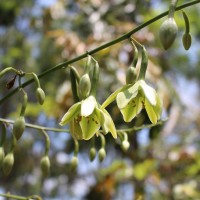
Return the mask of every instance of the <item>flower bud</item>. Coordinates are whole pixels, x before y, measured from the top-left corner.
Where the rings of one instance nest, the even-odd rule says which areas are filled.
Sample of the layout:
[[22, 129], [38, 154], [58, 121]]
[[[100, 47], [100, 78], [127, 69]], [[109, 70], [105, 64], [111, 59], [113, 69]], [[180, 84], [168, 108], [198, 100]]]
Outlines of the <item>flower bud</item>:
[[95, 159], [96, 154], [96, 150], [93, 146], [90, 150], [89, 157], [91, 162], [92, 161]]
[[122, 148], [125, 152], [126, 151], [129, 149], [130, 145], [130, 143], [126, 140], [125, 139], [122, 143]]
[[10, 171], [11, 172], [14, 162], [14, 157], [13, 152], [9, 152], [11, 153], [8, 153], [5, 157], [3, 161], [3, 172], [6, 176], [9, 175]]
[[81, 98], [84, 99], [88, 97], [90, 93], [91, 87], [91, 83], [90, 78], [88, 74], [86, 74], [82, 76], [79, 83], [79, 93]]
[[13, 133], [16, 139], [19, 140], [23, 133], [25, 129], [25, 120], [23, 116], [21, 116], [17, 118], [14, 123], [13, 128]]
[[74, 155], [71, 161], [71, 166], [72, 170], [75, 170], [77, 168], [78, 164], [78, 158], [75, 156]]
[[106, 156], [106, 152], [104, 148], [100, 148], [100, 149], [98, 153], [98, 157], [100, 162], [102, 162]]
[[43, 175], [46, 176], [48, 175], [50, 168], [50, 161], [48, 156], [46, 155], [41, 159], [40, 164], [42, 172]]
[[5, 155], [4, 148], [2, 147], [0, 147], [0, 168], [2, 166]]
[[45, 98], [45, 94], [43, 90], [39, 87], [38, 87], [36, 91], [36, 96], [37, 100], [41, 106], [44, 102]]
[[135, 81], [137, 76], [136, 72], [136, 68], [132, 67], [129, 67], [126, 72], [126, 84], [133, 84]]
[[191, 45], [191, 41], [192, 41], [190, 33], [185, 33], [182, 38], [182, 42], [185, 49], [186, 50], [188, 50], [189, 49]]
[[178, 30], [177, 24], [176, 23], [174, 19], [175, 18], [170, 17], [166, 19], [162, 24], [160, 28], [159, 35], [160, 33], [160, 39], [163, 46], [166, 51], [173, 43], [176, 37]]

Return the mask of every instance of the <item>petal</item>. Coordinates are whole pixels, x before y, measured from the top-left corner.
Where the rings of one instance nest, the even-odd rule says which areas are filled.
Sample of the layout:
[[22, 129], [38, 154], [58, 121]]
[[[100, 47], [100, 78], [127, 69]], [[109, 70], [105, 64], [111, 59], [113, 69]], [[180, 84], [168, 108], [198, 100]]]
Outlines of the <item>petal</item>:
[[118, 93], [123, 91], [132, 86], [130, 85], [126, 85], [123, 87], [118, 89], [109, 96], [104, 102], [101, 107], [104, 108], [106, 107], [115, 100], [117, 95], [118, 95]]
[[81, 130], [82, 128], [83, 138], [84, 140], [88, 140], [92, 137], [93, 137], [96, 132], [100, 129], [100, 123], [95, 113], [93, 113], [93, 114], [87, 117], [82, 117], [81, 121], [80, 122]]
[[131, 100], [132, 99], [137, 96], [138, 92], [138, 87], [139, 85], [137, 81], [136, 83], [129, 88], [119, 93], [118, 94], [116, 99], [118, 108], [121, 109], [126, 107], [127, 105]]
[[122, 116], [123, 114], [123, 118], [125, 122], [129, 122], [140, 113], [143, 108], [144, 100], [144, 98], [139, 95], [140, 96], [138, 96], [130, 101], [126, 107], [122, 109], [121, 110]]
[[83, 138], [83, 136], [81, 128], [79, 124], [79, 123], [78, 119], [72, 119], [74, 120], [70, 121], [70, 132], [73, 138], [77, 139], [78, 140], [84, 139]]
[[67, 112], [62, 118], [60, 123], [58, 123], [62, 126], [66, 124], [70, 121], [76, 116], [77, 116], [80, 111], [81, 103], [79, 102], [75, 104], [74, 104]]
[[156, 114], [158, 119], [160, 119], [162, 111], [162, 102], [158, 95], [157, 94], [156, 101], [157, 99], [157, 103], [155, 107], [154, 106], [154, 111]]
[[147, 98], [150, 104], [154, 106], [156, 105], [156, 98], [157, 94], [154, 88], [151, 87], [144, 82], [146, 81], [141, 80], [140, 83], [140, 87], [142, 90], [144, 94], [145, 98]]
[[117, 134], [115, 126], [113, 121], [110, 115], [106, 110], [102, 108], [101, 111], [102, 114], [104, 119], [104, 124], [103, 122], [102, 127], [106, 133], [110, 132], [115, 139], [117, 138]]
[[135, 97], [136, 107], [136, 115], [138, 115], [140, 113], [144, 106], [144, 97], [143, 97], [139, 95], [136, 99]]
[[97, 104], [96, 100], [93, 96], [89, 96], [89, 97], [82, 101], [81, 104], [81, 116], [85, 116], [86, 117], [92, 114]]
[[128, 105], [124, 108], [120, 110], [123, 116], [124, 121], [126, 122], [130, 122], [137, 114], [137, 109], [135, 101], [132, 100], [132, 101], [128, 103]]
[[146, 98], [145, 100], [145, 108], [149, 117], [150, 121], [154, 124], [156, 124], [158, 119], [158, 118], [154, 110], [154, 108], [149, 102]]

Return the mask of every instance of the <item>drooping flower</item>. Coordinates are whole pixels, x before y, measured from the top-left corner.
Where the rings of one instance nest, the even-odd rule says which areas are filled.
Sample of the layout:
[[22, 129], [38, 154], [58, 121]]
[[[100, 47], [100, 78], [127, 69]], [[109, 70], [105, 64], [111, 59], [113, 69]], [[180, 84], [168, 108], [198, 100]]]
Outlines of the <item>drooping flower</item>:
[[160, 118], [162, 109], [162, 104], [160, 99], [156, 92], [153, 88], [146, 84], [147, 83], [143, 80], [138, 80], [135, 84], [131, 85], [129, 85], [128, 89], [127, 87], [123, 90], [122, 88], [116, 96], [116, 100], [118, 107], [120, 110], [123, 116], [125, 122], [129, 122], [140, 113], [143, 108], [145, 109], [151, 122], [155, 125]]
[[75, 139], [84, 140], [88, 140], [94, 136], [99, 130], [102, 126], [102, 128], [105, 134], [109, 132], [111, 133], [114, 138], [117, 138], [117, 135], [114, 123], [111, 117], [107, 111], [98, 104], [94, 96], [90, 96], [85, 99], [73, 105], [63, 117], [61, 120], [60, 125], [62, 126], [68, 123], [70, 127], [70, 131], [72, 135]]

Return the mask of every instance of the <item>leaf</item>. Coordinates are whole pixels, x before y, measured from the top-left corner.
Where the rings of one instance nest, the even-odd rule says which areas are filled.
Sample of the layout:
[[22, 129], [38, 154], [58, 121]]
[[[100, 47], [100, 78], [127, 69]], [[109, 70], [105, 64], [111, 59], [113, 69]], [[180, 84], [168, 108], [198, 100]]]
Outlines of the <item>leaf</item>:
[[118, 93], [123, 91], [132, 86], [133, 85], [126, 85], [123, 87], [118, 89], [109, 96], [104, 102], [101, 107], [104, 108], [105, 108], [117, 98], [115, 97], [119, 94]]
[[75, 104], [74, 104], [63, 117], [61, 120], [61, 122], [59, 124], [62, 126], [66, 124], [74, 118], [80, 111], [81, 102], [80, 104], [80, 102]]

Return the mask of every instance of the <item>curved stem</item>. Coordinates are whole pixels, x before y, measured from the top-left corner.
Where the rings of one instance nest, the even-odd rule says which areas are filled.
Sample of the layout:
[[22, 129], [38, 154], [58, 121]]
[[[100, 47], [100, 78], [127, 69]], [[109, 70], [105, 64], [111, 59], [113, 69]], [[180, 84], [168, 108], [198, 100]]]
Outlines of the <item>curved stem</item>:
[[74, 156], [78, 157], [77, 156], [79, 151], [79, 145], [78, 140], [74, 139]]
[[42, 134], [44, 135], [45, 139], [45, 156], [47, 156], [50, 148], [50, 139], [48, 135], [44, 129], [42, 129]]
[[30, 74], [32, 75], [34, 80], [36, 84], [36, 87], [39, 88], [40, 88], [40, 83], [37, 75], [33, 72]]
[[[73, 59], [66, 61], [55, 66], [45, 71], [39, 75], [38, 76], [39, 79], [49, 74], [62, 68], [66, 68], [69, 65], [82, 59], [87, 57], [89, 55], [87, 54], [92, 55], [104, 49], [114, 45], [122, 41], [130, 38], [130, 36], [147, 26], [160, 19], [167, 15], [168, 15], [169, 11], [166, 11], [162, 13], [144, 23], [140, 25], [134, 29], [123, 35], [113, 40], [98, 47], [79, 56]], [[200, 3], [200, 0], [196, 0], [189, 2], [175, 8], [176, 11], [180, 10], [187, 7]], [[18, 88], [17, 88], [13, 90], [8, 94], [0, 100], [0, 104], [2, 103], [11, 96], [15, 94], [18, 90]], [[21, 87], [24, 87], [30, 84], [35, 80], [31, 79], [30, 80], [22, 84]]]
[[22, 89], [23, 95], [23, 100], [21, 109], [20, 116], [24, 116], [25, 114], [26, 107], [27, 105], [28, 98], [27, 93], [23, 90]]
[[190, 31], [190, 25], [189, 20], [186, 13], [182, 10], [182, 14], [184, 18], [185, 24], [185, 32], [187, 35]]
[[106, 143], [104, 135], [101, 133], [99, 133], [101, 141], [101, 148], [105, 148], [105, 145]]

